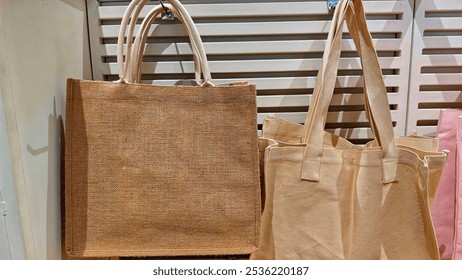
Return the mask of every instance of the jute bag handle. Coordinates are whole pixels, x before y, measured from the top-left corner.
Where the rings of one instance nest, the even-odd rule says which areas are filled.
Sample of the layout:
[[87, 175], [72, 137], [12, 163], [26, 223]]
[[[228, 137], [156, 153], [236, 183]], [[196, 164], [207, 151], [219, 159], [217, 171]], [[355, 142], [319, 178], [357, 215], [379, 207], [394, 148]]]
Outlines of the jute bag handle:
[[383, 183], [388, 183], [396, 181], [397, 165], [397, 154], [387, 94], [376, 52], [369, 32], [367, 28], [365, 15], [361, 0], [343, 0], [336, 9], [330, 33], [334, 34], [329, 37], [333, 40], [327, 44], [321, 69], [318, 74], [313, 100], [309, 108], [304, 130], [304, 141], [306, 148], [300, 177], [305, 180], [318, 181], [319, 177], [322, 156], [324, 128], [330, 103], [334, 90], [340, 56], [340, 47], [342, 36], [343, 23], [346, 15], [348, 19], [349, 30], [358, 30], [350, 33], [360, 45], [358, 52], [360, 56], [364, 74], [366, 105], [376, 140], [380, 146], [383, 153], [382, 161], [383, 177]]
[[[172, 6], [166, 3], [164, 6], [159, 5], [152, 9], [146, 16], [141, 24], [141, 26], [137, 33], [132, 52], [132, 61], [129, 67], [130, 70], [129, 77], [130, 75], [129, 82], [140, 83], [141, 73], [142, 59], [145, 49], [145, 43], [147, 39], [150, 27], [153, 23], [156, 18], [164, 9], [164, 7], [172, 12], [181, 22], [185, 22], [184, 21], [183, 15]], [[197, 84], [200, 85], [201, 83], [201, 69], [200, 64], [201, 64], [199, 51], [197, 46], [194, 42], [194, 30], [192, 30], [186, 26], [188, 35], [190, 39], [191, 43], [191, 47], [193, 52], [194, 63], [195, 69], [195, 79]]]
[[[119, 82], [127, 83], [133, 75], [129, 72], [136, 66], [133, 66], [131, 52], [132, 40], [134, 28], [138, 17], [141, 10], [148, 1], [149, 0], [133, 0], [129, 5], [126, 10], [122, 21], [118, 40], [117, 57], [119, 68]], [[181, 3], [177, 0], [167, 0], [172, 5], [168, 7], [180, 18], [187, 29], [191, 39], [191, 43], [194, 47], [195, 54], [199, 57], [194, 61], [199, 62], [204, 78], [204, 82], [199, 84], [202, 86], [213, 86], [211, 75], [209, 70], [208, 63], [203, 44], [196, 27], [190, 16]], [[130, 19], [130, 24], [127, 39], [127, 53], [125, 63], [125, 65], [123, 59], [124, 39], [127, 27], [129, 24]], [[135, 11], [132, 18], [132, 13], [135, 8]]]

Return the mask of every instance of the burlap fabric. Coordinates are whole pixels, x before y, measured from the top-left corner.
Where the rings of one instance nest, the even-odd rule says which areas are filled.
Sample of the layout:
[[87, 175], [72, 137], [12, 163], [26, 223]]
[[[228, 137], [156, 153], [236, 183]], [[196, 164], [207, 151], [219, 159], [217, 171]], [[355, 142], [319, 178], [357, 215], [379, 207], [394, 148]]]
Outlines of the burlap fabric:
[[[170, 0], [171, 4], [192, 33], [192, 38], [199, 54], [205, 81], [201, 86], [159, 86], [127, 83], [127, 65], [121, 67], [121, 80], [114, 82], [86, 81], [69, 79], [67, 89], [65, 171], [66, 175], [65, 193], [66, 199], [66, 232], [65, 241], [66, 251], [70, 256], [90, 257], [113, 256], [162, 256], [247, 254], [256, 250], [258, 245], [260, 220], [260, 199], [256, 112], [256, 94], [254, 85], [243, 83], [213, 86], [211, 80], [206, 58], [200, 38], [188, 14], [178, 1]], [[142, 6], [147, 1], [134, 1], [127, 11], [138, 5]]]

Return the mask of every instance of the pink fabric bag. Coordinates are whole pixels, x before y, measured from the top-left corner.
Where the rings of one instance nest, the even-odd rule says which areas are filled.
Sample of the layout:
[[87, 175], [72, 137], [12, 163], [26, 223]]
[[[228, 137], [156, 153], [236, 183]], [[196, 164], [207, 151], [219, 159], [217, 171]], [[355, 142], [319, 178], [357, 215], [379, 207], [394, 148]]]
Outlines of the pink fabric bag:
[[453, 259], [460, 260], [462, 259], [462, 116], [457, 117], [457, 156], [457, 163], [456, 174], [458, 174], [455, 184], [456, 184], [455, 196], [455, 219], [454, 244], [454, 248]]
[[447, 150], [449, 153], [446, 166], [443, 171], [432, 205], [432, 216], [440, 251], [441, 259], [462, 259], [462, 205], [460, 205], [462, 198], [462, 186], [460, 186], [462, 179], [462, 110], [444, 110], [441, 111], [437, 129], [437, 136], [439, 140], [439, 151]]

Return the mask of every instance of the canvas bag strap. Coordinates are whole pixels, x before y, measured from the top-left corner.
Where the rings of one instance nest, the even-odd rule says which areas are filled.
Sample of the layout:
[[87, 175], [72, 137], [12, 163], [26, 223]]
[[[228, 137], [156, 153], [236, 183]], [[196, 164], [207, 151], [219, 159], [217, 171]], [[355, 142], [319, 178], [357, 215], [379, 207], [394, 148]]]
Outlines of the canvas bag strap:
[[[117, 58], [119, 69], [119, 82], [128, 82], [127, 78], [132, 66], [131, 59], [132, 61], [131, 54], [131, 43], [135, 24], [141, 10], [147, 2], [147, 0], [133, 0], [129, 5], [126, 10], [122, 21], [118, 39]], [[201, 38], [193, 21], [183, 5], [177, 0], [167, 0], [171, 5], [170, 7], [174, 9], [182, 20], [187, 29], [189, 34], [191, 34], [191, 43], [196, 49], [199, 58], [197, 60], [200, 64], [204, 78], [204, 82], [200, 84], [203, 86], [209, 86], [213, 85], [207, 59]], [[124, 38], [129, 21], [130, 19], [130, 25], [127, 40], [127, 54], [125, 64], [123, 60], [124, 44]], [[136, 6], [136, 9], [133, 16], [131, 16]]]
[[[142, 59], [145, 49], [145, 43], [147, 39], [150, 28], [157, 16], [163, 12], [164, 8], [160, 4], [150, 11], [143, 21], [137, 33], [132, 52], [132, 61], [129, 67], [131, 69], [129, 73], [129, 82], [139, 83], [141, 79], [141, 73]], [[202, 83], [201, 78], [201, 72], [199, 52], [197, 46], [193, 42], [194, 35], [192, 34], [193, 30], [192, 30], [186, 26], [188, 35], [190, 39], [191, 43], [191, 47], [193, 52], [194, 63], [195, 69], [195, 79], [197, 84], [199, 85]], [[173, 6], [167, 4], [163, 5], [174, 14], [180, 21], [184, 21], [182, 14], [176, 10]]]
[[[366, 59], [361, 59], [362, 68], [365, 70], [364, 79], [364, 85], [366, 101], [366, 111], [369, 115], [372, 127], [377, 143], [381, 146], [383, 153], [382, 165], [383, 167], [383, 179], [384, 183], [392, 182], [397, 180], [397, 153], [394, 135], [391, 115], [386, 88], [377, 55], [372, 38], [367, 27], [365, 12], [361, 0], [354, 0], [351, 12], [357, 23], [356, 30], [359, 30], [359, 39], [361, 47], [359, 54]], [[347, 23], [352, 24], [353, 20], [348, 20]], [[366, 52], [366, 56], [362, 56], [361, 52]], [[355, 30], [354, 25], [349, 28]]]
[[340, 56], [341, 32], [345, 15], [356, 20], [348, 20], [349, 28], [359, 32], [351, 32], [351, 36], [358, 36], [357, 40], [360, 44], [359, 52], [363, 69], [367, 103], [370, 107], [370, 121], [376, 126], [375, 137], [383, 152], [382, 162], [383, 174], [383, 182], [388, 183], [396, 181], [397, 163], [397, 154], [386, 89], [371, 36], [367, 28], [363, 6], [361, 0], [343, 0], [337, 8], [334, 16], [333, 25], [336, 20], [340, 20], [341, 24], [334, 24], [339, 28], [330, 30], [336, 32], [332, 38], [332, 43], [328, 42], [325, 52], [321, 69], [318, 74], [317, 83], [314, 93], [313, 101], [309, 109], [304, 129], [304, 139], [306, 147], [301, 174], [301, 178], [305, 180], [318, 181], [320, 174], [320, 165], [322, 156], [324, 128], [327, 116], [328, 109], [334, 90]]
[[[364, 96], [365, 112], [368, 119], [370, 123], [370, 125], [373, 135], [376, 135], [377, 127], [376, 123], [371, 114], [370, 106], [369, 101], [367, 97], [367, 87], [363, 83]], [[359, 36], [357, 28], [349, 28], [349, 32], [353, 35], [351, 36], [357, 51], [361, 58], [361, 49], [359, 40]], [[353, 16], [347, 16], [346, 18], [348, 27], [352, 27], [355, 26], [355, 17]]]
[[[361, 53], [360, 55], [361, 49], [360, 44], [361, 44], [359, 40], [360, 36], [357, 29], [352, 27], [355, 26], [355, 17], [353, 16], [347, 16], [346, 19], [347, 20], [347, 24], [349, 27], [349, 31], [352, 36], [351, 36], [357, 51], [360, 57], [361, 57]], [[371, 114], [370, 106], [369, 101], [367, 97], [367, 88], [365, 84], [366, 83], [363, 84], [364, 96], [365, 112], [368, 119], [370, 123], [370, 125], [373, 135], [376, 135], [377, 127], [376, 123]]]
[[[357, 28], [353, 28], [354, 24], [356, 23], [354, 21], [355, 17], [349, 16], [351, 17], [347, 17], [348, 25], [348, 26], [353, 27], [348, 30], [351, 32], [349, 33], [355, 33], [351, 36], [358, 52], [360, 55], [361, 49], [359, 40], [359, 36]], [[367, 97], [367, 89], [364, 83], [365, 104], [365, 108], [366, 114], [368, 118], [371, 123], [371, 128], [374, 135], [375, 135], [376, 127], [375, 121], [371, 115], [370, 112], [370, 106], [369, 101]], [[336, 26], [337, 28], [335, 31], [331, 31], [327, 40], [327, 44], [328, 44], [332, 45], [333, 41], [331, 35], [336, 34], [340, 34], [336, 31], [339, 27], [339, 24], [343, 24], [343, 21], [340, 21], [336, 20], [335, 15], [333, 21], [333, 26]], [[336, 9], [341, 9], [343, 6], [338, 8]], [[334, 23], [338, 23], [335, 25]], [[309, 118], [307, 115], [307, 119]], [[338, 13], [341, 14], [343, 13]]]
[[[317, 76], [313, 95], [305, 122], [303, 135], [302, 136], [302, 142], [306, 144], [307, 136], [307, 128], [313, 126], [315, 109], [314, 108], [319, 106], [319, 102], [321, 102], [322, 95], [320, 93], [325, 85], [323, 78], [327, 76], [326, 71], [330, 71], [330, 76], [336, 77], [338, 66], [338, 64], [333, 63], [336, 59], [328, 59], [329, 55], [335, 57], [340, 56], [341, 48], [341, 40], [338, 40], [337, 36], [342, 36], [343, 23], [346, 15], [347, 1], [342, 1], [336, 8], [332, 19], [330, 28], [320, 68]], [[327, 86], [332, 86], [332, 94], [334, 89], [335, 81]], [[332, 65], [328, 65], [330, 61]]]

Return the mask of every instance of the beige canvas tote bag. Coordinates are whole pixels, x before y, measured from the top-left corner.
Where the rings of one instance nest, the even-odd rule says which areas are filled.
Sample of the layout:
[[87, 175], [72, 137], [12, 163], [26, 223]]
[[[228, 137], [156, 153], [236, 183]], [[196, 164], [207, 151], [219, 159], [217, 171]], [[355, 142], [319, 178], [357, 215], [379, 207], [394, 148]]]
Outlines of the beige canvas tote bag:
[[[446, 157], [442, 157], [441, 153], [438, 152], [439, 142], [437, 138], [423, 136], [412, 135], [408, 136], [401, 136], [395, 137], [396, 146], [402, 149], [407, 149], [418, 154], [420, 158], [425, 158], [425, 161], [428, 166], [428, 196], [429, 206], [431, 208], [446, 162]], [[271, 139], [283, 142], [288, 142], [294, 144], [302, 144], [303, 125], [272, 116], [269, 116], [264, 120], [262, 128], [262, 138], [259, 139], [260, 155], [261, 181], [262, 187], [264, 184], [264, 171], [263, 166], [265, 148], [272, 143]], [[375, 141], [371, 141], [364, 147], [372, 147], [377, 145]], [[343, 141], [343, 138], [339, 138], [338, 141]], [[264, 195], [264, 188], [261, 193]], [[262, 201], [264, 204], [264, 196]]]
[[68, 80], [67, 94], [65, 168], [65, 246], [67, 255], [81, 257], [123, 256], [172, 256], [249, 254], [258, 248], [261, 207], [258, 158], [255, 86], [247, 83], [213, 85], [201, 39], [189, 15], [179, 1], [169, 0], [171, 10], [184, 24], [190, 36], [196, 62], [202, 64], [195, 68], [203, 73], [203, 81], [196, 75], [198, 86], [163, 86], [132, 83], [133, 76], [131, 68], [140, 69], [132, 61], [142, 62], [131, 57], [131, 40], [127, 40], [125, 63], [123, 63], [123, 43], [127, 27], [129, 25], [127, 38], [132, 38], [135, 24], [128, 25], [131, 14], [134, 23], [146, 1], [131, 1], [122, 22], [119, 39], [118, 58], [121, 80], [114, 82]]
[[[275, 118], [269, 118], [264, 123], [260, 149], [266, 147], [262, 160], [266, 195], [262, 221], [262, 236], [260, 249], [251, 255], [251, 259], [438, 259], [439, 255], [429, 210], [430, 204], [429, 186], [431, 182], [430, 178], [438, 179], [446, 158], [444, 153], [422, 150], [434, 146], [431, 140], [416, 137], [417, 141], [412, 141], [411, 137], [395, 140], [392, 125], [386, 90], [374, 46], [367, 28], [362, 2], [358, 0], [342, 0], [335, 12], [315, 90], [304, 126]], [[376, 139], [364, 147], [354, 145], [345, 139], [323, 131], [329, 105], [334, 89], [340, 54], [340, 46], [344, 20], [346, 20], [351, 34], [357, 46], [364, 72], [366, 106], [372, 129]]]

